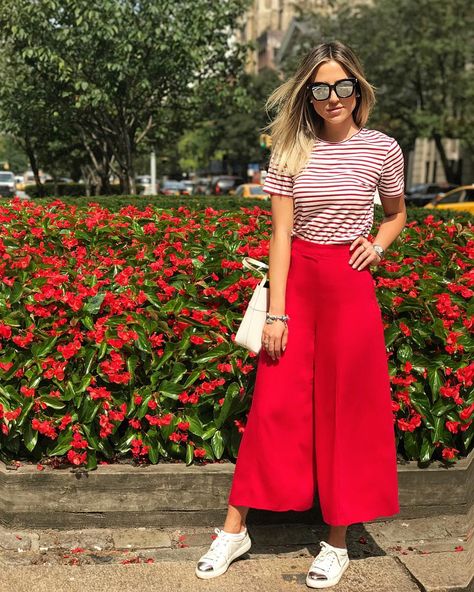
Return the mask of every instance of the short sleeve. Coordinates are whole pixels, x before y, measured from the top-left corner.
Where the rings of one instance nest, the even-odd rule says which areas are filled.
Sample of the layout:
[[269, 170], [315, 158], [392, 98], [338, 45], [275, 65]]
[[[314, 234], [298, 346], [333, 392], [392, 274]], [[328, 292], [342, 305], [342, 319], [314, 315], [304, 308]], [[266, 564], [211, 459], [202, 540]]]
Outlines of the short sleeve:
[[276, 167], [275, 155], [272, 153], [269, 164], [263, 187], [263, 191], [270, 194], [280, 195], [292, 198], [293, 196], [293, 176], [278, 171]]
[[382, 166], [381, 174], [378, 185], [378, 189], [380, 197], [385, 198], [395, 198], [404, 195], [405, 182], [404, 181], [404, 159], [402, 151], [397, 141], [393, 139]]

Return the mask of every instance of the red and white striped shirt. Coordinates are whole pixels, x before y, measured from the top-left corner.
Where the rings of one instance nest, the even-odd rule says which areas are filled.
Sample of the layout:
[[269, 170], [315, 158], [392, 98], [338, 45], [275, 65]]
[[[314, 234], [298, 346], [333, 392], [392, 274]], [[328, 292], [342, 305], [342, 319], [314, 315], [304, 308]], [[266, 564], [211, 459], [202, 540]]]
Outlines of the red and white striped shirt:
[[381, 198], [394, 198], [404, 195], [404, 160], [402, 150], [395, 139], [377, 130], [362, 128], [348, 139], [338, 142], [329, 142], [318, 138], [315, 142], [306, 166], [295, 176], [276, 172], [273, 154], [270, 161], [263, 188], [266, 193], [294, 198], [293, 235], [317, 243], [335, 244], [351, 242], [360, 235], [367, 237], [373, 225], [374, 209], [374, 195], [377, 188]]

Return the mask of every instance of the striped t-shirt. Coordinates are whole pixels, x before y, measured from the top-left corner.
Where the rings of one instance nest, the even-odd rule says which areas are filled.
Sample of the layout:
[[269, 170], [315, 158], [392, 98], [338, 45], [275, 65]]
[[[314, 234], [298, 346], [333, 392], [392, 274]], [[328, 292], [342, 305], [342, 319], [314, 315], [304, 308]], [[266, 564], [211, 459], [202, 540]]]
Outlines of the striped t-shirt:
[[367, 237], [373, 224], [374, 210], [374, 195], [377, 188], [381, 198], [394, 198], [404, 195], [404, 160], [402, 151], [396, 140], [382, 132], [366, 128], [362, 128], [348, 139], [338, 142], [330, 142], [317, 138], [305, 167], [295, 176], [276, 172], [273, 154], [270, 161], [263, 188], [266, 193], [293, 198], [294, 203], [292, 235], [314, 242], [331, 244], [351, 242], [359, 236]]

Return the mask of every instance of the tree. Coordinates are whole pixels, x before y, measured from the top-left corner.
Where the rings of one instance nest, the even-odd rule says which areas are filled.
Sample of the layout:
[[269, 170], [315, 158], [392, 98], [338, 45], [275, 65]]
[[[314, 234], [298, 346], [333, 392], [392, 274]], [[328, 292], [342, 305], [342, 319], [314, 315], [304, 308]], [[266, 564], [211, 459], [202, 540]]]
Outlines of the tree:
[[166, 145], [168, 133], [164, 123], [169, 120], [177, 121], [177, 114], [182, 113], [188, 120], [198, 115], [188, 109], [204, 89], [217, 93], [223, 85], [232, 85], [242, 67], [246, 48], [235, 42], [231, 35], [240, 16], [248, 4], [248, 0], [229, 0], [213, 3], [203, 0], [103, 0], [99, 3], [91, 3], [86, 0], [36, 0], [33, 11], [30, 0], [4, 0], [0, 26], [0, 33], [3, 50], [8, 60], [16, 55], [29, 70], [35, 90], [43, 84], [49, 93], [43, 113], [67, 113], [71, 126], [105, 184], [110, 170], [119, 175], [125, 192], [135, 194], [135, 179], [134, 160], [141, 144], [147, 141], [158, 146]]
[[[372, 122], [398, 137], [402, 145], [411, 146], [417, 137], [425, 137], [434, 139], [448, 182], [460, 183], [460, 171], [455, 163], [448, 160], [442, 141], [443, 137], [459, 138], [470, 153], [474, 153], [474, 83], [472, 58], [474, 47], [474, 14], [471, 0], [419, 0], [415, 3], [411, 0], [376, 0], [370, 3], [355, 4], [347, 0], [333, 0], [331, 12], [302, 12], [299, 17], [309, 24], [308, 30], [317, 31], [317, 37], [305, 37], [299, 56], [317, 42], [337, 39], [350, 45], [362, 59], [368, 80], [376, 87], [377, 102], [372, 115]], [[287, 65], [294, 65], [295, 56], [288, 56]]]
[[[257, 74], [242, 73], [236, 84], [229, 89], [224, 99], [218, 102], [207, 103], [206, 108], [202, 110], [202, 121], [187, 132], [180, 143], [182, 165], [196, 168], [205, 167], [210, 160], [225, 153], [230, 172], [246, 175], [248, 162], [262, 162], [269, 154], [259, 146], [259, 137], [261, 130], [268, 122], [268, 117], [265, 111], [265, 102], [270, 93], [281, 81], [279, 75], [274, 70], [266, 69]], [[193, 158], [189, 159], [188, 153], [192, 153]]]

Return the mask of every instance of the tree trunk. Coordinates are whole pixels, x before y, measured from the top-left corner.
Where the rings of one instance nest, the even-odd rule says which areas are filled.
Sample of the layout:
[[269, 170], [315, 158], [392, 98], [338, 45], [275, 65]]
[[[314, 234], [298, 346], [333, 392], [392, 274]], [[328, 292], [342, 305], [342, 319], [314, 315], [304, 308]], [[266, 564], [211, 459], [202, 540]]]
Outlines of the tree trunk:
[[134, 153], [135, 147], [133, 138], [134, 132], [126, 128], [125, 127], [123, 135], [125, 140], [124, 144], [125, 154], [125, 165], [124, 176], [126, 191], [127, 194], [132, 195], [136, 195], [136, 189], [134, 165]]
[[32, 171], [34, 175], [36, 185], [39, 197], [43, 197], [45, 193], [45, 190], [40, 178], [38, 166], [36, 156], [32, 145], [28, 137], [25, 137], [24, 140], [25, 147], [25, 151], [28, 157]]

